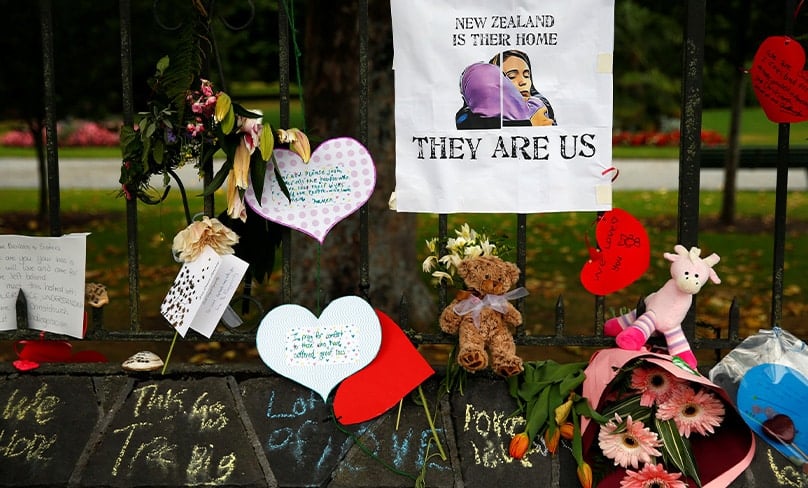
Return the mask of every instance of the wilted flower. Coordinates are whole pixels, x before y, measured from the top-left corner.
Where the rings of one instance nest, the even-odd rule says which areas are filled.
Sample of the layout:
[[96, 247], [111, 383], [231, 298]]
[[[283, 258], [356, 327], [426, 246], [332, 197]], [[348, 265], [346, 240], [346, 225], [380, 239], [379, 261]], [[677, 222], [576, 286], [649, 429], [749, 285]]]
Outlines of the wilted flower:
[[[260, 143], [260, 138], [262, 131], [262, 118], [256, 118], [238, 117], [239, 127], [238, 132], [243, 133], [243, 144], [249, 152], [250, 156], [253, 153]], [[252, 111], [260, 114], [261, 112], [257, 110]]]
[[193, 261], [207, 245], [220, 255], [234, 253], [233, 246], [238, 243], [240, 237], [217, 219], [205, 216], [202, 220], [195, 221], [175, 236], [172, 245], [172, 250], [179, 260], [186, 262]]
[[227, 197], [228, 211], [227, 209], [228, 216], [234, 219], [239, 219], [246, 222], [246, 208], [243, 201], [243, 198], [238, 189], [235, 182], [235, 178], [231, 175], [228, 179]]
[[521, 459], [525, 456], [530, 446], [530, 440], [526, 432], [522, 432], [513, 436], [510, 443], [509, 448], [509, 455], [515, 459]]
[[296, 128], [291, 128], [287, 130], [279, 129], [278, 132], [278, 138], [281, 143], [289, 144], [290, 150], [291, 150], [300, 156], [304, 163], [308, 163], [311, 156], [311, 151], [309, 139], [302, 131]]

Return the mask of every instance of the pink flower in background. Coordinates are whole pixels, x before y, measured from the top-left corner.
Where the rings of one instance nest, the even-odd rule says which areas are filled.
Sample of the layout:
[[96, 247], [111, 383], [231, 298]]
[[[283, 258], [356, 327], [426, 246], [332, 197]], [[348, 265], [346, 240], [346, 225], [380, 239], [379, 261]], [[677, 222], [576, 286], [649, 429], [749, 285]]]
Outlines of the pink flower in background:
[[636, 469], [640, 463], [650, 463], [652, 456], [662, 456], [656, 448], [662, 445], [656, 433], [647, 428], [641, 421], [634, 421], [630, 415], [624, 422], [619, 415], [615, 413], [615, 418], [602, 426], [598, 436], [599, 446], [605, 456], [613, 460], [615, 465], [626, 467], [630, 466]]
[[666, 402], [660, 405], [655, 416], [662, 420], [674, 420], [681, 436], [689, 437], [693, 431], [704, 436], [714, 433], [714, 428], [720, 426], [725, 413], [723, 403], [713, 394], [705, 390], [701, 390], [697, 392], [688, 386], [685, 386], [675, 395]]
[[687, 484], [679, 479], [682, 473], [670, 473], [665, 470], [662, 464], [653, 464], [648, 463], [641, 470], [637, 471], [628, 470], [620, 485], [620, 488], [687, 488]]

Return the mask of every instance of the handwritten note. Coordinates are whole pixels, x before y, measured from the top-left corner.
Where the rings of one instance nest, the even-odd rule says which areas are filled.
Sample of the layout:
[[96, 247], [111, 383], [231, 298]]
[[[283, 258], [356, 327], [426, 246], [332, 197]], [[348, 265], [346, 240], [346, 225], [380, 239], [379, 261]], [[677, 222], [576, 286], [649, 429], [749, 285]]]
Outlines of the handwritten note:
[[284, 149], [276, 149], [274, 153], [277, 167], [288, 190], [288, 197], [281, 189], [271, 169], [267, 171], [262, 198], [258, 201], [251, 187], [246, 192], [244, 201], [260, 215], [267, 219], [298, 230], [313, 237], [322, 242], [332, 227], [359, 208], [371, 196], [376, 180], [375, 168], [368, 150], [358, 142], [350, 138], [337, 138], [324, 141], [312, 153], [310, 161], [306, 163], [294, 152]]
[[760, 46], [755, 54], [750, 72], [752, 84], [757, 98], [766, 115], [771, 121], [779, 123], [794, 123], [808, 120], [808, 74], [804, 71], [805, 53], [799, 42], [786, 36], [773, 36], [766, 39]]
[[21, 289], [27, 299], [29, 328], [83, 338], [83, 326], [86, 250], [86, 233], [65, 235], [61, 237], [34, 237], [14, 235], [0, 235], [0, 330], [11, 330], [16, 328], [16, 300]]
[[359, 360], [359, 346], [357, 340], [358, 329], [354, 324], [334, 324], [315, 328], [309, 327], [287, 330], [286, 347], [286, 357], [288, 364], [300, 366], [309, 365], [344, 364], [354, 363]]
[[189, 329], [193, 329], [208, 338], [212, 335], [248, 267], [248, 263], [233, 255], [219, 255], [209, 247], [206, 247], [200, 256], [193, 261], [184, 264], [161, 306], [161, 313], [178, 331], [183, 338]]

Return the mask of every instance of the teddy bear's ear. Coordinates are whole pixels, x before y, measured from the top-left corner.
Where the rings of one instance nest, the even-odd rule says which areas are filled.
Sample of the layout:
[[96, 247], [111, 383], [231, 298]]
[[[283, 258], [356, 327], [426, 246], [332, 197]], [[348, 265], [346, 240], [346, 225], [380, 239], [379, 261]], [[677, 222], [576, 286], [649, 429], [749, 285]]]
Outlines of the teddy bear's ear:
[[458, 263], [457, 268], [458, 275], [463, 278], [465, 278], [466, 277], [469, 270], [470, 262], [471, 260], [467, 259], [463, 259]]
[[516, 283], [520, 274], [520, 270], [516, 264], [509, 262], [505, 262], [507, 269], [508, 275], [512, 283]]

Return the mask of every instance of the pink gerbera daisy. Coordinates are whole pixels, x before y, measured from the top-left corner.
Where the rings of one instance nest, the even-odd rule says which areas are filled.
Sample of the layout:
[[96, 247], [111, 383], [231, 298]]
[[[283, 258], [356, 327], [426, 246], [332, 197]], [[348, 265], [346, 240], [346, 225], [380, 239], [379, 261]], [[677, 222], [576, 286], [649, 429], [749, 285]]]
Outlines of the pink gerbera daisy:
[[676, 390], [683, 382], [670, 373], [661, 368], [651, 366], [649, 367], [636, 368], [632, 371], [631, 384], [632, 388], [641, 392], [640, 404], [647, 407], [667, 401], [673, 395]]
[[598, 440], [600, 448], [606, 457], [613, 460], [615, 465], [625, 467], [632, 466], [635, 470], [641, 463], [650, 463], [652, 456], [662, 456], [656, 448], [662, 446], [657, 434], [649, 429], [640, 421], [633, 421], [629, 415], [624, 423], [619, 415], [615, 413], [615, 418], [600, 428]]
[[720, 426], [724, 416], [725, 410], [722, 401], [708, 391], [704, 390], [696, 391], [689, 387], [683, 387], [666, 402], [659, 406], [656, 415], [660, 420], [667, 420], [674, 419], [680, 435], [688, 438], [693, 431], [703, 435], [714, 432], [714, 427]]
[[687, 484], [679, 479], [682, 473], [670, 473], [665, 470], [662, 464], [647, 464], [640, 470], [635, 472], [630, 470], [626, 471], [626, 475], [620, 483], [620, 488], [687, 488]]

